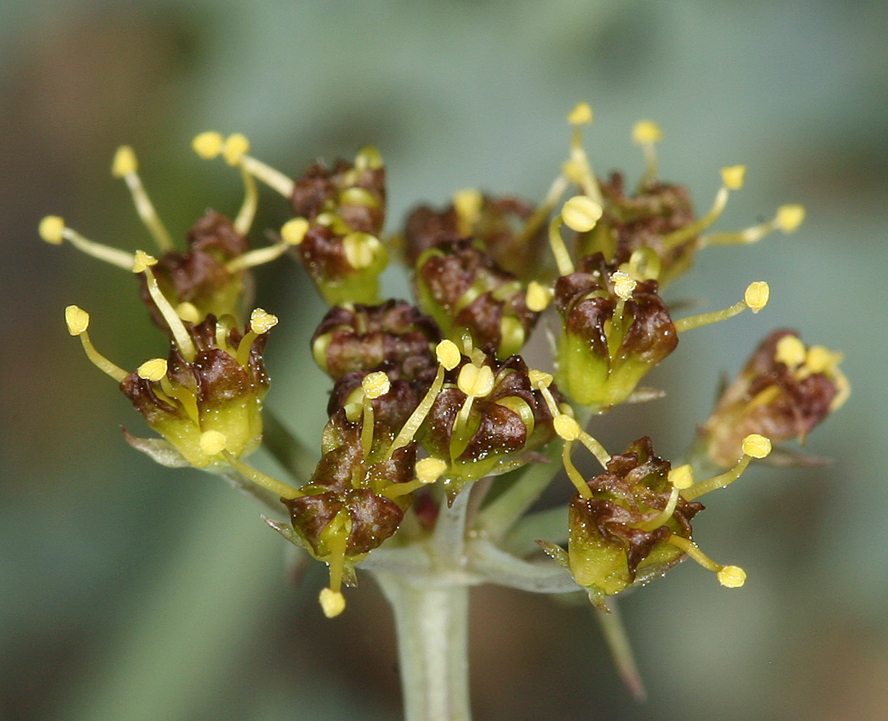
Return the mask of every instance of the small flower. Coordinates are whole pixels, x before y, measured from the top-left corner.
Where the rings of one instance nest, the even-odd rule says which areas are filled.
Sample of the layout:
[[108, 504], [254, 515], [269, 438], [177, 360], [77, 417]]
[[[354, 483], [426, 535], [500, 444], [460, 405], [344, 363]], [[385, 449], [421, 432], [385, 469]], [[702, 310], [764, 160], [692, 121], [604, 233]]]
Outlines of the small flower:
[[268, 330], [277, 323], [277, 318], [260, 309], [254, 310], [245, 332], [241, 334], [230, 315], [219, 319], [211, 315], [196, 325], [182, 321], [160, 291], [150, 268], [157, 261], [138, 250], [134, 270], [145, 274], [148, 291], [173, 336], [168, 359], [152, 358], [130, 373], [114, 365], [95, 350], [88, 336], [89, 314], [75, 306], [68, 306], [66, 317], [70, 334], [80, 337], [87, 354], [95, 365], [119, 382], [122, 391], [142, 414], [150, 427], [162, 436], [167, 443], [125, 435], [129, 443], [167, 465], [191, 465], [197, 468], [227, 467], [230, 457], [246, 456], [259, 446], [262, 436], [261, 402], [269, 385], [262, 358]]
[[414, 275], [415, 294], [420, 307], [437, 321], [445, 337], [458, 343], [465, 332], [469, 334], [475, 346], [492, 348], [498, 357], [503, 358], [521, 352], [539, 315], [529, 309], [526, 301], [527, 289], [516, 277], [499, 268], [479, 244], [469, 240], [459, 241], [438, 244], [423, 253], [418, 260]]
[[810, 432], [846, 401], [850, 391], [850, 385], [839, 367], [842, 356], [821, 346], [805, 346], [795, 331], [779, 330], [773, 332], [762, 342], [734, 381], [724, 391], [713, 413], [701, 430], [701, 439], [707, 456], [716, 464], [723, 467], [731, 466], [739, 456], [742, 439], [748, 434], [759, 433], [770, 438], [776, 446], [794, 438], [802, 444]]

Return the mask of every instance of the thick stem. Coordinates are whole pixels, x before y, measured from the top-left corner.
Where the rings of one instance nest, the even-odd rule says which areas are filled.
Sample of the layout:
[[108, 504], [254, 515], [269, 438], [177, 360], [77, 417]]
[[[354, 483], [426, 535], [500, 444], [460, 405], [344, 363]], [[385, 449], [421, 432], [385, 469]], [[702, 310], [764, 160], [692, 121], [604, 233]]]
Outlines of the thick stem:
[[438, 576], [410, 577], [377, 571], [374, 575], [393, 609], [398, 640], [399, 663], [404, 703], [405, 721], [471, 721], [468, 682], [468, 609], [469, 587], [458, 582], [448, 586], [446, 579]]

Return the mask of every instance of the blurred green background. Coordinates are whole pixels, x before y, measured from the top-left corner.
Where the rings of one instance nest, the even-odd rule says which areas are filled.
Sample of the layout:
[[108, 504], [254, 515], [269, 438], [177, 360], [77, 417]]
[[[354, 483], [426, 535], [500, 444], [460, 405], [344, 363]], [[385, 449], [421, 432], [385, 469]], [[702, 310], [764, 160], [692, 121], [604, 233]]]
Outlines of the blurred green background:
[[[696, 537], [713, 558], [743, 566], [750, 578], [744, 590], [728, 592], [691, 563], [626, 599], [623, 607], [650, 696], [638, 705], [620, 685], [589, 612], [516, 592], [483, 587], [473, 593], [472, 688], [477, 720], [569, 719], [871, 720], [888, 719], [888, 474], [882, 455], [886, 430], [888, 151], [888, 3], [862, 0], [693, 0], [359, 1], [153, 0], [120, 2], [5, 0], [0, 4], [0, 271], [6, 340], [0, 351], [0, 714], [3, 721], [398, 719], [400, 700], [390, 613], [369, 577], [349, 597], [349, 611], [332, 623], [323, 619], [314, 601], [325, 572], [318, 564], [298, 588], [288, 576], [284, 543], [259, 520], [256, 506], [202, 473], [160, 469], [122, 442], [117, 426], [145, 432], [138, 415], [65, 332], [61, 309], [74, 302], [93, 313], [93, 339], [105, 354], [127, 369], [164, 351], [123, 272], [37, 239], [38, 219], [51, 212], [92, 238], [130, 249], [148, 244], [123, 184], [108, 175], [114, 149], [123, 142], [136, 147], [144, 181], [169, 228], [179, 237], [208, 206], [234, 214], [240, 200], [239, 178], [221, 163], [200, 162], [189, 149], [190, 137], [206, 128], [247, 133], [257, 156], [296, 176], [315, 158], [351, 157], [362, 144], [378, 145], [389, 170], [390, 230], [419, 201], [441, 202], [465, 185], [541, 198], [565, 154], [569, 134], [563, 118], [578, 100], [589, 100], [597, 114], [585, 142], [598, 172], [622, 167], [635, 180], [643, 163], [629, 136], [633, 121], [650, 117], [662, 125], [661, 174], [688, 185], [700, 209], [710, 204], [722, 165], [746, 163], [747, 185], [732, 197], [719, 228], [739, 228], [767, 218], [781, 202], [803, 202], [809, 214], [800, 232], [743, 249], [711, 249], [669, 294], [717, 308], [734, 303], [749, 280], [768, 279], [773, 301], [764, 313], [690, 333], [653, 379], [669, 396], [647, 406], [619, 410], [592, 429], [613, 450], [646, 433], [665, 457], [679, 455], [709, 411], [721, 373], [734, 373], [770, 327], [796, 326], [806, 341], [844, 350], [854, 392], [849, 403], [808, 441], [811, 453], [836, 459], [831, 467], [780, 472], [760, 467], [711, 502], [695, 526]], [[266, 356], [274, 384], [267, 402], [314, 446], [323, 423], [326, 383], [310, 361], [306, 342], [323, 310], [299, 267], [283, 261], [259, 274], [258, 303], [281, 318]], [[266, 192], [254, 241], [283, 218], [284, 204]]]

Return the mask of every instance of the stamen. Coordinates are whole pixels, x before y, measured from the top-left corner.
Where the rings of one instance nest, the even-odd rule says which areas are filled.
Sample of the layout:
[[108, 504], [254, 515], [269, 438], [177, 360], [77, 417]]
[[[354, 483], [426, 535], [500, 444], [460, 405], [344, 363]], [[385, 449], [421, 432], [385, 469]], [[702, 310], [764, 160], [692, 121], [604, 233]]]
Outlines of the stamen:
[[142, 184], [137, 172], [137, 160], [133, 149], [129, 146], [122, 146], [117, 149], [112, 165], [112, 176], [124, 179], [131, 193], [137, 212], [154, 239], [162, 253], [170, 252], [174, 247], [172, 239], [158, 215], [149, 197]]
[[355, 158], [354, 165], [356, 170], [378, 169], [383, 167], [384, 163], [379, 150], [373, 146], [365, 146], [359, 150]]
[[692, 541], [673, 534], [667, 541], [679, 548], [691, 558], [706, 569], [716, 573], [719, 581], [723, 586], [730, 588], [742, 587], [746, 579], [746, 574], [742, 569], [736, 566], [724, 566], [716, 563], [703, 553]]
[[614, 284], [614, 291], [620, 300], [625, 301], [630, 299], [638, 283], [626, 273], [621, 271], [615, 271], [610, 278]]
[[281, 228], [281, 237], [287, 245], [295, 246], [301, 244], [309, 228], [309, 224], [307, 219], [301, 217], [297, 217], [286, 222]]
[[72, 229], [65, 226], [63, 219], [57, 216], [46, 216], [41, 220], [38, 230], [39, 234], [44, 241], [58, 246], [65, 239], [82, 252], [93, 257], [129, 271], [132, 267], [134, 259], [133, 255], [122, 250], [100, 244], [87, 239]]
[[292, 196], [295, 188], [295, 182], [284, 174], [268, 165], [248, 155], [244, 155], [240, 160], [242, 167], [253, 176], [267, 185], [289, 200]]
[[[407, 420], [385, 455], [384, 460], [388, 460], [396, 450], [406, 446], [412, 441], [428, 414], [443, 386], [445, 368], [450, 371], [459, 361], [460, 353], [454, 344], [447, 339], [438, 344], [438, 357], [440, 365], [437, 370], [435, 379], [424, 397]], [[449, 367], [442, 359], [442, 354], [450, 360], [451, 350], [449, 346], [452, 346], [452, 351], [456, 353], [457, 359], [456, 363]], [[442, 349], [445, 343], [449, 345]]]
[[569, 479], [576, 488], [579, 494], [582, 498], [589, 499], [593, 497], [592, 492], [582, 475], [571, 461], [571, 451], [574, 441], [570, 440], [565, 440], [562, 450], [562, 463]]
[[290, 499], [296, 498], [303, 495], [300, 491], [282, 482], [255, 469], [236, 458], [229, 451], [222, 449], [221, 453], [228, 463], [232, 466], [247, 479], [283, 498]]
[[712, 491], [726, 487], [738, 479], [746, 469], [753, 458], [760, 459], [767, 457], [771, 450], [770, 440], [758, 434], [751, 434], [742, 441], [743, 456], [733, 468], [724, 473], [682, 489], [681, 494], [685, 500], [690, 501]]
[[779, 208], [773, 220], [735, 232], [717, 233], [701, 236], [699, 240], [700, 247], [726, 245], [750, 244], [758, 241], [775, 230], [779, 230], [787, 234], [794, 232], [803, 221], [805, 212], [802, 205], [784, 205]]
[[88, 313], [75, 305], [68, 305], [64, 311], [69, 334], [79, 337], [88, 359], [97, 367], [119, 383], [129, 376], [128, 372], [113, 363], [98, 352], [92, 344], [87, 330], [90, 318]]
[[192, 148], [197, 155], [206, 160], [211, 160], [217, 157], [221, 153], [224, 142], [224, 139], [221, 133], [214, 131], [206, 131], [196, 136], [192, 142]]
[[563, 222], [562, 216], [557, 216], [549, 223], [549, 239], [551, 248], [556, 261], [559, 275], [564, 276], [571, 275], [575, 270], [574, 266], [560, 232], [560, 228]]
[[458, 365], [461, 360], [461, 354], [459, 349], [454, 342], [448, 339], [443, 339], [436, 347], [436, 356], [439, 363], [448, 371], [452, 370]]
[[[583, 430], [577, 421], [568, 414], [557, 414], [553, 420], [553, 427], [557, 435], [566, 441], [565, 446], [578, 440], [593, 454], [602, 466], [606, 468], [607, 464], [610, 460], [610, 456], [599, 442]], [[563, 459], [566, 455], [569, 463], [569, 450], [565, 455], [563, 451]], [[566, 464], [565, 469], [571, 474], [571, 470]], [[581, 485], [586, 486], [585, 480]], [[576, 479], [572, 479], [576, 485]]]
[[452, 201], [457, 214], [457, 225], [460, 236], [466, 238], [472, 236], [472, 228], [480, 216], [483, 203], [483, 195], [476, 189], [470, 188], [458, 191], [453, 196]]
[[581, 125], [591, 124], [593, 115], [590, 107], [587, 103], [581, 102], [567, 116], [568, 123], [574, 126], [570, 149], [570, 160], [565, 165], [563, 170], [570, 180], [581, 187], [585, 195], [599, 204], [603, 204], [598, 185], [582, 144]]
[[726, 309], [692, 316], [674, 321], [675, 328], [679, 334], [689, 330], [725, 320], [739, 314], [748, 308], [755, 314], [766, 306], [769, 299], [769, 285], [763, 281], [758, 281], [750, 284], [745, 291], [744, 300]]
[[804, 345], [797, 336], [791, 335], [784, 335], [776, 344], [774, 360], [783, 364], [793, 371], [805, 362], [807, 352]]
[[663, 250], [670, 250], [697, 236], [704, 230], [713, 224], [721, 214], [726, 204], [730, 190], [739, 190], [743, 184], [746, 170], [745, 166], [732, 166], [721, 169], [722, 186], [717, 193], [712, 207], [708, 213], [693, 223], [678, 229], [663, 238]]
[[245, 195], [242, 205], [233, 223], [233, 227], [236, 232], [243, 236], [248, 233], [255, 217], [258, 205], [258, 190], [253, 176], [249, 173], [241, 165], [241, 174], [244, 185]]
[[179, 318], [185, 321], [196, 325], [203, 320], [201, 313], [195, 305], [189, 302], [185, 301], [176, 306], [175, 311]]
[[646, 165], [646, 169], [642, 178], [641, 183], [642, 187], [654, 181], [657, 175], [658, 167], [658, 161], [655, 148], [655, 144], [661, 141], [662, 137], [662, 131], [654, 122], [645, 120], [637, 122], [633, 128], [632, 133], [632, 137], [634, 142], [642, 146]]
[[569, 228], [578, 232], [588, 232], [594, 227], [603, 214], [603, 208], [601, 204], [586, 196], [578, 195], [567, 200], [562, 209], [561, 215], [564, 222]]
[[679, 496], [679, 489], [673, 486], [665, 508], [661, 512], [651, 519], [637, 526], [639, 530], [650, 532], [666, 524], [673, 515]]
[[525, 301], [528, 309], [533, 312], [541, 312], [545, 310], [551, 302], [553, 295], [552, 290], [541, 284], [536, 281], [530, 281], [527, 288]]
[[661, 266], [660, 257], [653, 248], [647, 247], [642, 247], [633, 251], [627, 264], [626, 272], [633, 278], [637, 280], [643, 280], [658, 279], [660, 274]]
[[369, 457], [372, 446], [374, 426], [374, 411], [371, 401], [389, 392], [391, 385], [387, 374], [381, 371], [377, 371], [369, 374], [362, 379], [363, 398], [362, 402], [363, 410], [363, 420], [361, 434], [361, 441], [365, 459]]
[[383, 496], [392, 499], [411, 493], [419, 488], [437, 481], [444, 473], [448, 467], [447, 463], [441, 459], [430, 457], [418, 461], [415, 465], [415, 480], [409, 482], [392, 484], [382, 491]]
[[223, 433], [215, 430], [210, 430], [201, 434], [199, 444], [202, 452], [209, 456], [217, 455], [226, 449], [227, 439]]
[[268, 313], [261, 308], [257, 308], [252, 311], [250, 318], [250, 329], [242, 338], [238, 346], [236, 353], [236, 360], [242, 367], [246, 368], [249, 362], [249, 358], [250, 350], [255, 340], [258, 336], [268, 332], [272, 328], [278, 324], [278, 319], [275, 315]]
[[194, 360], [197, 354], [196, 348], [187, 330], [175, 310], [160, 290], [156, 279], [149, 268], [158, 262], [154, 258], [140, 250], [135, 252], [135, 260], [132, 267], [134, 273], [145, 273], [147, 288], [151, 297], [167, 324], [176, 344], [185, 360], [190, 363]]

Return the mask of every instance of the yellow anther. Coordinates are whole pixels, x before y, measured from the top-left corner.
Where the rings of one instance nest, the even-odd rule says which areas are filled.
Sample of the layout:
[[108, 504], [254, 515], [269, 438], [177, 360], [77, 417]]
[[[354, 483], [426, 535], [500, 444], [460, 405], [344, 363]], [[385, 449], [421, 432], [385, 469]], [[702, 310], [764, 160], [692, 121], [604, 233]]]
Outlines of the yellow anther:
[[444, 460], [436, 458], [429, 457], [416, 462], [415, 467], [415, 472], [416, 478], [424, 484], [432, 483], [438, 480], [447, 469], [448, 465]]
[[494, 376], [492, 368], [486, 365], [478, 366], [470, 362], [461, 368], [457, 381], [457, 385], [460, 390], [468, 396], [473, 397], [483, 397], [489, 394], [493, 390], [494, 384]]
[[483, 203], [483, 195], [476, 189], [472, 188], [468, 188], [455, 192], [452, 198], [452, 201], [460, 222], [460, 231], [463, 235], [467, 236], [471, 234], [471, 227], [477, 221], [480, 216], [481, 210]]
[[771, 440], [759, 434], [750, 434], [743, 439], [742, 446], [743, 453], [753, 458], [760, 459], [767, 457], [770, 453], [772, 448]]
[[46, 216], [41, 221], [38, 228], [38, 233], [43, 240], [49, 243], [58, 245], [63, 243], [63, 235], [65, 228], [64, 220], [58, 216]]
[[744, 295], [744, 301], [753, 313], [757, 313], [767, 305], [770, 291], [768, 283], [763, 281], [757, 281], [750, 284], [747, 288]]
[[461, 359], [461, 354], [458, 348], [454, 342], [448, 339], [443, 339], [436, 347], [436, 356], [440, 364], [448, 371], [454, 369], [459, 363]]
[[166, 360], [162, 358], [155, 358], [144, 362], [137, 368], [136, 372], [139, 377], [143, 379], [156, 382], [161, 380], [166, 374], [168, 369], [168, 364]]
[[578, 422], [572, 417], [566, 414], [558, 414], [553, 421], [553, 427], [560, 438], [569, 441], [573, 441], [579, 438], [582, 433], [582, 430]]
[[812, 347], [808, 350], [805, 360], [805, 367], [812, 373], [818, 373], [820, 374], [832, 372], [841, 361], [843, 357], [841, 353], [835, 353], [820, 344]]
[[137, 250], [134, 255], [134, 261], [132, 271], [137, 274], [147, 271], [146, 269], [157, 264], [157, 259], [143, 251]]
[[197, 135], [192, 142], [192, 148], [197, 155], [206, 160], [211, 160], [218, 156], [222, 150], [224, 142], [222, 134], [215, 131], [207, 131]]
[[527, 308], [533, 312], [542, 312], [550, 303], [552, 298], [552, 294], [550, 289], [536, 281], [530, 281], [527, 288], [526, 295], [526, 301]]
[[797, 336], [791, 335], [785, 335], [777, 342], [774, 357], [775, 361], [782, 363], [793, 370], [805, 362], [807, 353], [804, 345]]
[[593, 228], [603, 213], [603, 206], [586, 196], [574, 196], [565, 203], [561, 212], [561, 216], [565, 224], [570, 228], [578, 232], [587, 232]]
[[345, 608], [346, 604], [345, 599], [342, 593], [338, 591], [334, 591], [330, 588], [325, 588], [320, 592], [319, 601], [324, 615], [328, 618], [333, 618], [341, 614]]
[[362, 388], [367, 398], [371, 399], [375, 399], [389, 392], [391, 386], [389, 378], [385, 372], [379, 371], [368, 374], [362, 381]]
[[202, 319], [201, 313], [195, 305], [189, 302], [185, 301], [176, 306], [175, 310], [176, 314], [181, 320], [196, 324], [200, 323]]
[[222, 149], [222, 155], [226, 162], [231, 166], [236, 166], [249, 151], [250, 147], [249, 140], [242, 134], [236, 133], [229, 136], [224, 142]]
[[662, 132], [659, 126], [655, 122], [644, 120], [638, 122], [633, 126], [632, 135], [633, 141], [638, 144], [647, 144], [659, 142], [662, 138]]
[[805, 215], [805, 208], [801, 205], [783, 205], [778, 208], [776, 219], [777, 226], [785, 233], [790, 233], [796, 230], [800, 226], [804, 219]]
[[528, 372], [528, 377], [532, 387], [536, 389], [546, 388], [554, 381], [552, 374], [542, 371], [534, 369], [530, 369]]
[[210, 430], [202, 433], [199, 441], [202, 452], [210, 456], [216, 455], [222, 452], [225, 448], [227, 443], [227, 439], [223, 433], [215, 430]]
[[347, 235], [343, 239], [343, 248], [346, 259], [350, 266], [357, 270], [369, 267], [374, 261], [380, 244], [377, 238], [369, 234], [365, 233], [354, 232]]
[[619, 298], [625, 301], [630, 299], [638, 283], [626, 273], [621, 271], [616, 271], [611, 275], [614, 285], [614, 291]]
[[260, 335], [267, 332], [278, 323], [278, 318], [274, 315], [267, 312], [260, 308], [257, 308], [252, 311], [250, 318], [250, 328], [252, 332]]
[[118, 148], [113, 159], [111, 172], [114, 178], [122, 178], [130, 174], [137, 172], [138, 165], [136, 156], [131, 146], [125, 145]]
[[747, 576], [744, 570], [738, 566], [728, 565], [717, 572], [717, 578], [721, 585], [728, 588], [738, 588], [743, 586], [746, 580]]
[[309, 228], [309, 224], [306, 218], [294, 218], [285, 223], [281, 228], [281, 237], [286, 244], [295, 246], [301, 244]]
[[579, 102], [567, 116], [567, 123], [575, 126], [592, 123], [593, 115], [591, 108], [587, 102]]
[[76, 337], [81, 335], [87, 331], [90, 320], [89, 314], [78, 306], [74, 305], [68, 305], [65, 310], [65, 318], [69, 334]]
[[737, 190], [743, 187], [745, 177], [746, 167], [742, 165], [721, 168], [721, 175], [724, 186], [730, 190]]
[[380, 169], [384, 164], [381, 155], [378, 149], [372, 146], [364, 146], [358, 153], [355, 158], [355, 168], [360, 170], [369, 169]]
[[668, 479], [673, 487], [680, 490], [688, 488], [693, 484], [694, 480], [692, 467], [688, 464], [686, 464], [673, 468], [669, 472]]

